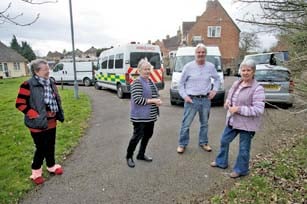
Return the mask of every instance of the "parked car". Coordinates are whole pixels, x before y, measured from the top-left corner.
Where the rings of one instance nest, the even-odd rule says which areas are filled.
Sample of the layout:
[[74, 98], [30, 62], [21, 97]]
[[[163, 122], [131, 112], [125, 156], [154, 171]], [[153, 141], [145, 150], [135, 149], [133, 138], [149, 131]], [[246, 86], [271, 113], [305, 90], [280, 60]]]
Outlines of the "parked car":
[[264, 87], [265, 91], [265, 100], [270, 103], [273, 104], [277, 104], [282, 106], [283, 107], [287, 108], [292, 106], [294, 101], [294, 97], [293, 93], [294, 89], [294, 83], [291, 79], [291, 75], [290, 71], [286, 68], [281, 66], [268, 65], [264, 65], [260, 64], [262, 65], [257, 65], [256, 68], [255, 79]]
[[[250, 55], [245, 55], [243, 62], [251, 59], [255, 61], [256, 65], [255, 79], [264, 87], [265, 91], [265, 99], [267, 103], [279, 105], [282, 107], [287, 108], [292, 106], [294, 101], [294, 93], [293, 95], [294, 87], [294, 83], [291, 78], [291, 74], [290, 70], [281, 64], [285, 61], [283, 52], [277, 52], [273, 53], [265, 53]], [[239, 70], [240, 73], [240, 67]]]

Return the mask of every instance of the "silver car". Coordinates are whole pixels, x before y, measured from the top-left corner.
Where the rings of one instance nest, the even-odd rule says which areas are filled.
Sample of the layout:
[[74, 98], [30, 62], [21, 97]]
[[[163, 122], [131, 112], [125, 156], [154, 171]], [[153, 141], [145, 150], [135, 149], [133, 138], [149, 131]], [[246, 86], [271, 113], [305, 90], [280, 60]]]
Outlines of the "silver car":
[[294, 92], [294, 83], [291, 79], [291, 73], [286, 67], [266, 64], [257, 64], [256, 67], [255, 79], [264, 87], [265, 91], [265, 99], [268, 103], [281, 105], [286, 108], [290, 107], [293, 105], [294, 99], [293, 90]]

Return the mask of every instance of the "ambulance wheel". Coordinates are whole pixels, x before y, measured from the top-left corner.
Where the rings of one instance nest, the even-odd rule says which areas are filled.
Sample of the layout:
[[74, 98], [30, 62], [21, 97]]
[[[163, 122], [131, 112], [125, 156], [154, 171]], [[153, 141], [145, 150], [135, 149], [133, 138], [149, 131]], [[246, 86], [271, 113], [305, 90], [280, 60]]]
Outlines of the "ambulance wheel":
[[124, 94], [122, 88], [122, 87], [119, 83], [117, 86], [117, 95], [120, 99], [124, 98]]
[[90, 86], [91, 84], [91, 80], [88, 78], [86, 78], [83, 80], [84, 86]]

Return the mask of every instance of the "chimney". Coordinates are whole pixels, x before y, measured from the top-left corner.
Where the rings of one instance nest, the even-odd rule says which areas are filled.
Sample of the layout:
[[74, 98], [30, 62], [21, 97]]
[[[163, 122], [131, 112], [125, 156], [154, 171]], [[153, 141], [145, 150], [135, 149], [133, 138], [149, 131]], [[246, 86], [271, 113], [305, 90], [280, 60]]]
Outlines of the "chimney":
[[209, 0], [207, 1], [206, 10], [211, 7], [214, 7], [216, 3], [216, 1], [214, 0]]

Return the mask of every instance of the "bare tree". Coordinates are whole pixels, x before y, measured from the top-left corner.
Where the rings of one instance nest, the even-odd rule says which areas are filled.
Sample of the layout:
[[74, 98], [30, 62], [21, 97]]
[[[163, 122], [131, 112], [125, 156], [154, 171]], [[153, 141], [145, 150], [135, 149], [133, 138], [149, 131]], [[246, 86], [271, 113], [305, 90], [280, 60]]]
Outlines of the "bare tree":
[[296, 82], [296, 90], [301, 92], [301, 95], [307, 96], [307, 90], [306, 92], [307, 82], [307, 71], [306, 67], [307, 59], [307, 0], [234, 0], [235, 2], [239, 2], [245, 5], [259, 5], [262, 12], [255, 13], [247, 12], [245, 16], [241, 19], [236, 19], [240, 22], [261, 26], [262, 30], [268, 30], [277, 32], [281, 39], [287, 44], [291, 58], [287, 65], [291, 70], [294, 75]]
[[260, 43], [259, 40], [259, 39], [256, 33], [254, 33], [242, 32], [240, 35], [240, 47], [240, 58], [242, 58], [249, 52], [254, 49], [258, 48]]
[[282, 30], [288, 32], [299, 31], [303, 31], [307, 30], [307, 0], [238, 0], [235, 2], [239, 2], [247, 4], [257, 4], [261, 7], [262, 13], [252, 14], [250, 13], [242, 19], [236, 19], [240, 22], [265, 26], [272, 29]]
[[[7, 7], [4, 10], [0, 10], [0, 24], [10, 23], [13, 24], [20, 26], [27, 26], [32, 24], [36, 22], [39, 18], [40, 14], [36, 14], [36, 16], [32, 21], [25, 23], [21, 23], [18, 21], [23, 15], [23, 13], [20, 13], [16, 15], [10, 15], [10, 11], [12, 4], [12, 2], [10, 2]], [[22, 1], [29, 4], [40, 4], [53, 3], [57, 3], [58, 1], [59, 0], [49, 1], [44, 1], [26, 0], [20, 0]]]

